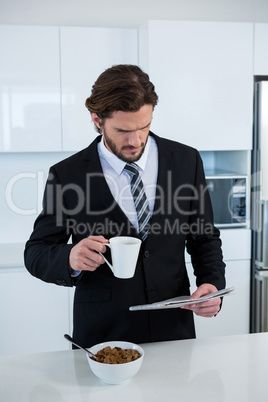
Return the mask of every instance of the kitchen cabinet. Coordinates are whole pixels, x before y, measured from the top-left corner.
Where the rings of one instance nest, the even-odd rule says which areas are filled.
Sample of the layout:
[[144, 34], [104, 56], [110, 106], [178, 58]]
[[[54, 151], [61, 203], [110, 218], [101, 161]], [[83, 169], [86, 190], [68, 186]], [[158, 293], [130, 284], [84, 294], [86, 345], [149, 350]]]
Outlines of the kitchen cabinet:
[[267, 49], [268, 37], [268, 24], [266, 23], [257, 23], [255, 24], [254, 25], [254, 75], [268, 75], [268, 53]]
[[29, 274], [23, 266], [19, 267], [13, 267], [11, 266], [6, 268], [0, 267], [0, 301], [1, 305], [0, 314], [1, 327], [0, 340], [0, 355], [34, 353], [61, 350], [66, 350], [70, 348], [69, 343], [63, 337], [64, 333], [69, 333], [70, 329], [70, 311], [72, 308], [69, 303], [69, 289], [40, 281]]
[[102, 28], [61, 27], [60, 31], [61, 63], [62, 110], [63, 146], [63, 151], [73, 151], [82, 149], [90, 144], [97, 134], [91, 121], [90, 114], [85, 105], [86, 98], [90, 96], [92, 86], [100, 74], [106, 69], [116, 64], [137, 64], [137, 48], [138, 42], [136, 29]]
[[174, 21], [149, 21], [146, 26], [141, 27], [139, 38], [140, 64], [149, 74], [159, 96], [159, 103], [155, 109], [152, 125], [152, 130], [161, 136], [185, 143], [203, 151], [230, 150], [246, 150], [252, 148], [252, 109], [253, 87], [253, 23]]
[[72, 347], [63, 337], [64, 333], [72, 333], [73, 288], [64, 287], [44, 282], [30, 275], [23, 264], [23, 259], [24, 243], [0, 243], [0, 253], [1, 257], [0, 264], [0, 320], [1, 324], [0, 341], [0, 355], [47, 352], [59, 350], [67, 350]]
[[92, 85], [101, 72], [112, 65], [121, 63], [138, 64], [137, 52], [138, 42], [136, 29], [62, 27], [18, 26], [0, 25], [0, 61], [1, 65], [0, 82], [0, 114], [2, 118], [0, 122], [0, 152], [20, 152], [75, 151], [85, 147], [95, 138], [96, 134], [88, 111], [85, 106], [85, 100], [90, 94]]
[[0, 25], [0, 63], [1, 67], [0, 78], [0, 151], [4, 152], [33, 151], [61, 151], [61, 118], [60, 93], [59, 46], [59, 31], [57, 27], [23, 26]]
[[[222, 229], [221, 234], [223, 254], [226, 265], [226, 287], [234, 287], [234, 293], [228, 296], [224, 297], [222, 308], [219, 314], [215, 317], [208, 319], [194, 315], [196, 330], [196, 334], [198, 338], [203, 338], [213, 336], [232, 335], [245, 334], [249, 333], [250, 311], [250, 262], [251, 232], [249, 229]], [[191, 294], [196, 288], [195, 279], [189, 256], [186, 255], [187, 268], [191, 285]]]

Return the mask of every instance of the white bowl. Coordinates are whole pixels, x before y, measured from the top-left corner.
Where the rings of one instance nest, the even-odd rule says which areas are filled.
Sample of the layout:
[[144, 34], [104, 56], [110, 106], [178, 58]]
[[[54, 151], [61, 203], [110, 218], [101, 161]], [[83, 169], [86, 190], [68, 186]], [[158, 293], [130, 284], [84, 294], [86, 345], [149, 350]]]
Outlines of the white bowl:
[[110, 341], [95, 345], [87, 349], [95, 354], [102, 349], [108, 346], [112, 348], [117, 347], [124, 349], [134, 349], [138, 351], [142, 356], [131, 362], [116, 364], [110, 364], [98, 362], [90, 358], [89, 354], [87, 354], [88, 363], [93, 373], [99, 378], [106, 383], [111, 384], [119, 384], [124, 382], [135, 376], [141, 367], [144, 355], [144, 350], [138, 345], [130, 342], [120, 341]]

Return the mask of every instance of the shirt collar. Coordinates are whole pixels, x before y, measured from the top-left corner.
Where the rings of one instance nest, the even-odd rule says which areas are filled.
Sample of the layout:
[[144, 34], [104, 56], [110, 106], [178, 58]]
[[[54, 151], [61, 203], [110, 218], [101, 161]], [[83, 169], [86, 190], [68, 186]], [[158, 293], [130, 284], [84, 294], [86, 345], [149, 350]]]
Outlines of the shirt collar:
[[[99, 150], [101, 155], [110, 165], [116, 172], [119, 176], [121, 174], [126, 164], [126, 162], [125, 162], [120, 159], [114, 154], [107, 149], [104, 144], [103, 137], [102, 137], [100, 142], [99, 145]], [[144, 151], [141, 157], [138, 161], [134, 162], [138, 165], [140, 171], [141, 170], [144, 171], [148, 157], [151, 140], [151, 138], [149, 134], [148, 138]]]

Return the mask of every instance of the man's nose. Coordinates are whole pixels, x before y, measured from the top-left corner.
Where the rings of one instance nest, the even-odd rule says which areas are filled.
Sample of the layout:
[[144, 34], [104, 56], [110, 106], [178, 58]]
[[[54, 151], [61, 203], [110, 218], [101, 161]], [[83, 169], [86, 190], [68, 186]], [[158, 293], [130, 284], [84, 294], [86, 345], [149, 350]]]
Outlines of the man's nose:
[[137, 130], [138, 131], [134, 131], [128, 134], [128, 144], [134, 147], [139, 147], [141, 144], [140, 132]]

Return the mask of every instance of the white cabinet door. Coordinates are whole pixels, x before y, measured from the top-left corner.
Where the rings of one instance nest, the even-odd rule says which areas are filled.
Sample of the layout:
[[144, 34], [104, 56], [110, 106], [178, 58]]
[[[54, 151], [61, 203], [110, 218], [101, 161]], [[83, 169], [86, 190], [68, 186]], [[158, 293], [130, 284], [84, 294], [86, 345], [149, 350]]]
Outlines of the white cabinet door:
[[60, 29], [61, 43], [61, 72], [62, 94], [63, 146], [63, 151], [73, 151], [82, 149], [90, 144], [97, 134], [91, 121], [90, 114], [85, 105], [86, 98], [90, 96], [92, 86], [100, 74], [106, 69], [116, 64], [137, 64], [137, 29], [93, 28], [64, 27]]
[[253, 55], [253, 24], [249, 23], [164, 21], [149, 21], [147, 28], [142, 28], [140, 34], [140, 64], [149, 74], [159, 96], [159, 103], [155, 109], [152, 125], [152, 130], [161, 136], [179, 141], [195, 147], [200, 150], [239, 150], [252, 148], [252, 123], [253, 69], [252, 65]]
[[256, 23], [254, 26], [254, 75], [268, 75], [268, 50], [267, 52], [268, 44], [268, 24], [266, 23]]
[[[222, 229], [220, 232], [220, 236], [222, 243], [222, 247], [223, 257], [225, 261], [244, 260], [249, 260], [251, 257], [251, 230], [243, 228], [236, 228], [234, 229]], [[185, 251], [185, 259], [186, 263], [191, 262], [190, 255]]]
[[[234, 294], [224, 297], [221, 311], [216, 317], [210, 318], [205, 318], [194, 315], [195, 320], [196, 336], [200, 338], [215, 336], [245, 334], [249, 334], [250, 310], [250, 260], [238, 260], [236, 261], [226, 261], [226, 286], [235, 288]], [[192, 268], [190, 263], [188, 263], [187, 268], [190, 278], [192, 292], [196, 289], [195, 278], [192, 273]]]
[[73, 306], [70, 306], [69, 297], [70, 289], [43, 282], [31, 276], [24, 268], [16, 268], [0, 269], [0, 304], [1, 302], [0, 315], [1, 328], [0, 335], [0, 355], [15, 354], [22, 354], [62, 350], [66, 350], [70, 348], [69, 343], [63, 337], [64, 333], [69, 333], [70, 329], [70, 310]]
[[1, 25], [0, 30], [0, 137], [0, 151], [14, 152], [21, 151], [61, 151], [61, 126], [60, 93], [59, 48], [59, 29], [54, 27], [20, 26]]
[[[250, 311], [250, 277], [251, 229], [238, 229], [225, 229], [221, 230], [222, 247], [224, 260], [226, 264], [226, 287], [234, 287], [236, 291], [232, 295], [224, 297], [222, 309], [220, 313], [215, 317], [209, 319], [195, 316], [196, 333], [198, 338], [211, 336], [232, 335], [249, 333]], [[185, 257], [187, 269], [191, 285], [191, 294], [196, 290], [196, 279], [193, 273], [193, 269], [190, 260], [190, 256], [186, 253]]]
[[234, 229], [221, 229], [220, 235], [222, 242], [223, 257], [225, 261], [244, 260], [250, 260], [251, 256], [251, 230], [244, 228], [236, 228]]

